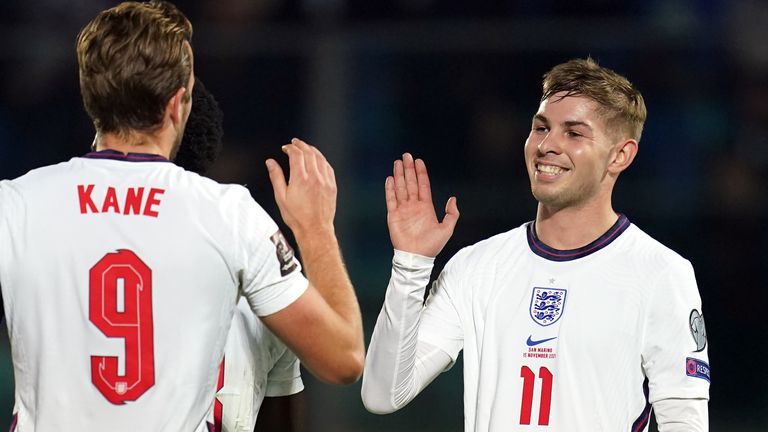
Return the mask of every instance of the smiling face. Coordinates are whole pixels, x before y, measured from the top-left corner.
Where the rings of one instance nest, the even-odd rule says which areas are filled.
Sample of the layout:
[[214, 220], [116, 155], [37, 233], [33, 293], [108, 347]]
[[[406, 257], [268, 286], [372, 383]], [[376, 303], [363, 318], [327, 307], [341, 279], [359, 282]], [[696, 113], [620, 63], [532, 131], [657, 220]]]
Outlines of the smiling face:
[[610, 167], [616, 156], [616, 143], [607, 129], [604, 119], [599, 115], [597, 103], [587, 97], [574, 95], [563, 97], [566, 93], [558, 93], [542, 101], [533, 119], [531, 131], [525, 145], [525, 158], [533, 195], [543, 205], [555, 210], [571, 207], [581, 207], [601, 199], [607, 199], [610, 206], [610, 195], [617, 173]]

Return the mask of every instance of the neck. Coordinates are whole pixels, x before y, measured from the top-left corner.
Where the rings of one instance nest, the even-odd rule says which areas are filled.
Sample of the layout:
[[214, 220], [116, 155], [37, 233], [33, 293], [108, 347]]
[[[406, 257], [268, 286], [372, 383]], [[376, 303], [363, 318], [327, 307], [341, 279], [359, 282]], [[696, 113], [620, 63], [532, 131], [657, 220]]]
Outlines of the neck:
[[159, 155], [169, 159], [173, 145], [173, 139], [161, 131], [154, 133], [148, 133], [133, 131], [126, 133], [97, 133], [94, 143], [94, 147], [96, 151], [107, 150], [112, 150], [127, 154], [130, 153], [139, 153]]
[[559, 209], [554, 209], [539, 202], [536, 220], [536, 236], [547, 245], [556, 249], [565, 250], [574, 249], [585, 246], [603, 235], [618, 220], [618, 216], [612, 208], [610, 199], [601, 205], [587, 205], [580, 207], [571, 207]]

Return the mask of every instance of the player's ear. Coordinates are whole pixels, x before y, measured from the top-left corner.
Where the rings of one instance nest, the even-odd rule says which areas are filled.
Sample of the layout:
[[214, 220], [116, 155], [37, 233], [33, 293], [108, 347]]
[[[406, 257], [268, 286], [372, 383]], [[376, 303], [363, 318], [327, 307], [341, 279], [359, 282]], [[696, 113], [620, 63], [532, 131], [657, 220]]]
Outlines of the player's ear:
[[187, 99], [187, 89], [184, 87], [180, 87], [174, 94], [170, 99], [167, 105], [166, 110], [167, 115], [169, 115], [171, 120], [176, 124], [182, 123], [184, 120], [184, 104]]
[[613, 152], [611, 161], [608, 167], [608, 171], [613, 174], [617, 175], [629, 167], [637, 154], [639, 145], [637, 141], [633, 139], [627, 139], [621, 141], [616, 144]]

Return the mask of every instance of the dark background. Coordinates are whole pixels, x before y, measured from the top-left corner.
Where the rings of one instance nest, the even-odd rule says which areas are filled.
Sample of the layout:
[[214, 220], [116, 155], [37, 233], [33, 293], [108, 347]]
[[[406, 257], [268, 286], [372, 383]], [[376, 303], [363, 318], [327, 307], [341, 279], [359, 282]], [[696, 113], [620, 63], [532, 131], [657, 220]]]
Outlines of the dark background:
[[[382, 185], [394, 159], [407, 150], [427, 160], [438, 208], [455, 193], [462, 215], [455, 234], [438, 260], [438, 270], [457, 249], [530, 220], [536, 214], [522, 160], [522, 147], [539, 100], [541, 74], [559, 62], [588, 55], [630, 78], [644, 94], [649, 114], [638, 158], [617, 184], [614, 206], [648, 233], [692, 261], [697, 274], [710, 340], [710, 361], [713, 371], [710, 408], [711, 431], [768, 431], [767, 319], [768, 235], [765, 201], [768, 157], [768, 2], [755, 0], [507, 1], [410, 0], [380, 1], [348, 0], [202, 0], [176, 3], [194, 22], [195, 71], [219, 100], [225, 112], [225, 151], [210, 176], [220, 181], [247, 184], [255, 198], [278, 219], [263, 161], [268, 157], [282, 158], [278, 148], [296, 135], [320, 147], [336, 167], [340, 190], [337, 226], [347, 263], [361, 302], [368, 338], [380, 308], [390, 269], [391, 249], [386, 228]], [[84, 0], [3, 1], [0, 5], [0, 178], [14, 178], [34, 168], [86, 153], [94, 132], [80, 101], [74, 48], [77, 31], [100, 10], [116, 3]], [[306, 377], [310, 423], [314, 431], [460, 431], [463, 426], [461, 368], [460, 364], [439, 378], [405, 410], [385, 417], [366, 413], [359, 399], [359, 385], [336, 389]], [[9, 419], [13, 402], [12, 371], [7, 345], [0, 354], [0, 418]]]

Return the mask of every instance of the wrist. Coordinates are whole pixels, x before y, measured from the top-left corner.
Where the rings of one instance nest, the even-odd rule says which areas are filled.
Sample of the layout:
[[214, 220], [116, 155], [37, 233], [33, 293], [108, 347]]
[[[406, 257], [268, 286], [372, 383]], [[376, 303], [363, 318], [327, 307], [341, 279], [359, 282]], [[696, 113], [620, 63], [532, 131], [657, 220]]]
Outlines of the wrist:
[[394, 249], [393, 262], [393, 266], [412, 269], [420, 269], [427, 268], [431, 270], [434, 264], [435, 258], [406, 251]]
[[338, 243], [332, 223], [330, 226], [315, 226], [305, 229], [294, 230], [294, 236], [300, 250], [305, 254], [309, 251], [320, 249], [334, 248], [338, 247]]

